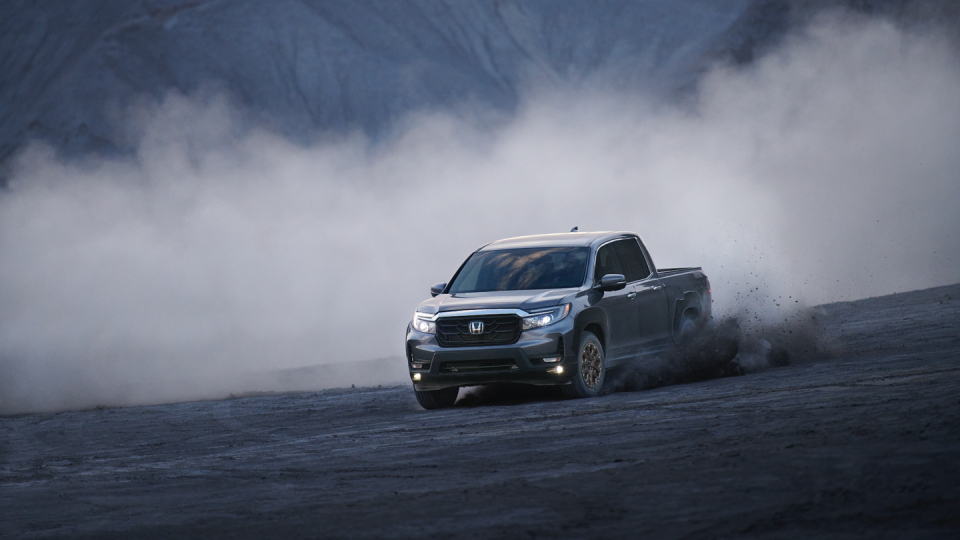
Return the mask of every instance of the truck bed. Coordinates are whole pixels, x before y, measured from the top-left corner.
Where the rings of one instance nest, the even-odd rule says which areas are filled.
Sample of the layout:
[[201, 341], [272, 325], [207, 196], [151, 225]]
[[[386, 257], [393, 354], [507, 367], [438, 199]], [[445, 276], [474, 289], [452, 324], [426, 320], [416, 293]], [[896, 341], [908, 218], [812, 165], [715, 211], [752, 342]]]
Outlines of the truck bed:
[[658, 268], [657, 272], [660, 277], [668, 276], [674, 274], [685, 272], [694, 271], [702, 271], [702, 267], [687, 267], [683, 268]]

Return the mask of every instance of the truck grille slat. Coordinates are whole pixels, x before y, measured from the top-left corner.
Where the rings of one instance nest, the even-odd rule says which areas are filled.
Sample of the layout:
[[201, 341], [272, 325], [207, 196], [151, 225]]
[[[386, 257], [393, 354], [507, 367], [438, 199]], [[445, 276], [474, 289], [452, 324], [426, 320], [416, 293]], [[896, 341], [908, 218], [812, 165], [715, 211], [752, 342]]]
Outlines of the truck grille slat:
[[[515, 343], [519, 339], [521, 332], [521, 321], [519, 317], [514, 315], [487, 315], [483, 316], [473, 316], [438, 318], [437, 323], [437, 339], [440, 345], [446, 347], [480, 346], [489, 345], [503, 345]], [[479, 334], [470, 333], [470, 325], [473, 321], [483, 323], [483, 331]]]

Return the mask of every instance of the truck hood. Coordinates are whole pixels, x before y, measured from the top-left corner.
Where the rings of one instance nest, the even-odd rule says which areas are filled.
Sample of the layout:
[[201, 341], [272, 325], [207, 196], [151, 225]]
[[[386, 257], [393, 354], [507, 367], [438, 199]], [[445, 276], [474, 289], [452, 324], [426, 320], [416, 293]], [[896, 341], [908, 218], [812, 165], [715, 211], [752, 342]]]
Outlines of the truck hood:
[[479, 309], [511, 309], [516, 308], [529, 311], [558, 305], [563, 298], [579, 291], [573, 288], [541, 291], [503, 291], [449, 294], [443, 294], [425, 301], [418, 306], [418, 311], [432, 314], [440, 312]]

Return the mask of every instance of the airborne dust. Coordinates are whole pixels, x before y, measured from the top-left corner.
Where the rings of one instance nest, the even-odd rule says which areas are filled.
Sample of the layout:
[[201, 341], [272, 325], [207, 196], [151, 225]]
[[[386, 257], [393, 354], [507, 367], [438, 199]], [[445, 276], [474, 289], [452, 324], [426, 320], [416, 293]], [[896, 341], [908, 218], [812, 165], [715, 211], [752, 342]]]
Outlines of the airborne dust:
[[[643, 236], [659, 267], [702, 266], [711, 278], [720, 330], [736, 318], [741, 336], [795, 317], [810, 305], [959, 282], [960, 178], [960, 65], [953, 47], [935, 34], [914, 35], [881, 20], [834, 17], [821, 19], [748, 67], [718, 66], [703, 76], [693, 104], [673, 105], [602, 85], [526, 92], [525, 105], [514, 118], [492, 120], [483, 110], [468, 118], [437, 111], [411, 115], [393, 139], [374, 143], [358, 135], [303, 147], [256, 127], [222, 96], [174, 96], [130, 112], [130, 131], [140, 142], [136, 156], [65, 161], [38, 144], [23, 150], [0, 202], [0, 414], [221, 397], [232, 392], [272, 390], [267, 382], [244, 374], [402, 355], [403, 328], [432, 283], [446, 280], [470, 251], [495, 238], [570, 230], [634, 230]], [[739, 339], [738, 352], [743, 369], [779, 358], [774, 339]], [[660, 383], [640, 379], [623, 384], [641, 387]], [[357, 367], [358, 384], [373, 375]]]

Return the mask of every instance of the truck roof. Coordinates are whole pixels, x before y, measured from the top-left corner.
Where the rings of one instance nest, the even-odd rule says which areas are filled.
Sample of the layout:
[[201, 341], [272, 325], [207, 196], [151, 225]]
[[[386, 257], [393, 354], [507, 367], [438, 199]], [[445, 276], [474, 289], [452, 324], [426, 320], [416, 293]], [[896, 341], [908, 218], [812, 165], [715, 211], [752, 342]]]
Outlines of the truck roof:
[[609, 239], [613, 239], [625, 236], [636, 236], [635, 233], [623, 231], [602, 231], [598, 232], [579, 232], [548, 234], [525, 236], [504, 239], [492, 242], [479, 250], [486, 251], [510, 248], [579, 246], [586, 247], [598, 243], [602, 243]]

